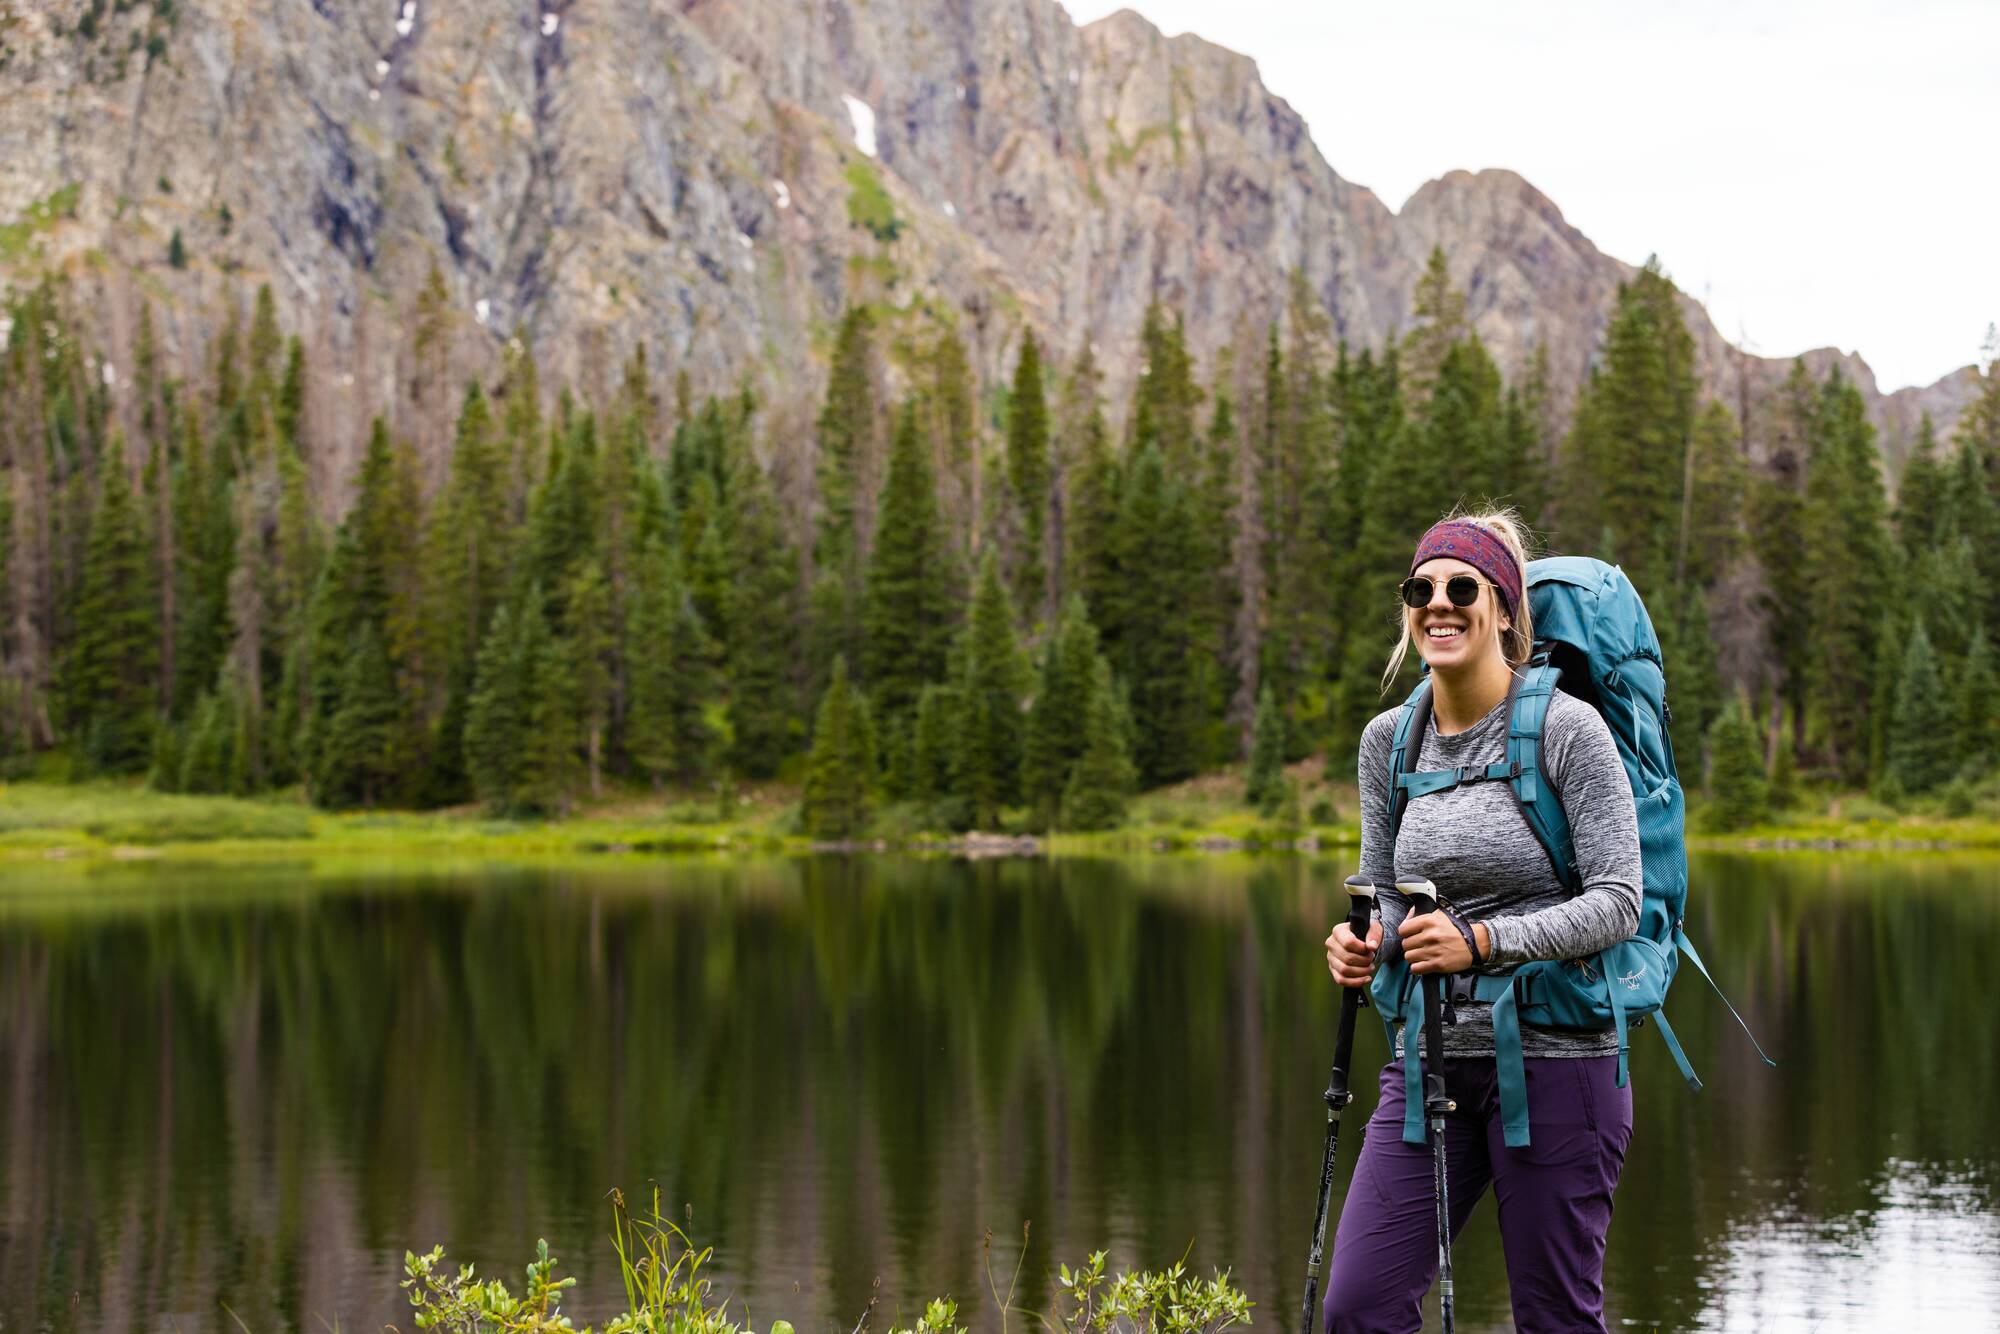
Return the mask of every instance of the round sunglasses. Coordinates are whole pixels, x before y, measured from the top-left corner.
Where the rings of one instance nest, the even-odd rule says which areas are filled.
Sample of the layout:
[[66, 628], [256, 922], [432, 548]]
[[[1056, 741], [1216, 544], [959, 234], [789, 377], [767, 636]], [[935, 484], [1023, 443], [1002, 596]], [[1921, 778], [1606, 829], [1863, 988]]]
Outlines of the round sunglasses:
[[[1478, 598], [1480, 587], [1498, 587], [1470, 575], [1460, 574], [1443, 581], [1446, 595], [1451, 605], [1462, 608], [1471, 606]], [[1409, 608], [1421, 608], [1429, 605], [1434, 595], [1436, 581], [1426, 576], [1410, 576], [1400, 584], [1401, 599]]]

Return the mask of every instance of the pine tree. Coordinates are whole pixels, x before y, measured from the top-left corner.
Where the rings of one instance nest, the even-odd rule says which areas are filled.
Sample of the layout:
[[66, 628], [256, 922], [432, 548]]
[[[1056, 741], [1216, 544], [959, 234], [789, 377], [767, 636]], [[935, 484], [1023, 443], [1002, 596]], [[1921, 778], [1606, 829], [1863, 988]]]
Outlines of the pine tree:
[[959, 562], [967, 561], [977, 516], [977, 445], [974, 396], [974, 379], [963, 343], [954, 327], [941, 328], [928, 357], [929, 382], [923, 397], [926, 431], [934, 447], [948, 539]]
[[1123, 628], [1130, 618], [1123, 599], [1123, 554], [1120, 549], [1119, 517], [1123, 498], [1123, 470], [1110, 445], [1101, 411], [1093, 401], [1084, 419], [1076, 470], [1069, 479], [1068, 522], [1069, 553], [1065, 562], [1072, 588], [1081, 595], [1108, 648], [1121, 640]]
[[1708, 732], [1710, 805], [1707, 812], [1709, 827], [1723, 831], [1747, 828], [1768, 820], [1768, 791], [1756, 728], [1747, 699], [1740, 694], [1729, 702]]
[[1187, 349], [1184, 330], [1178, 315], [1169, 324], [1164, 309], [1156, 303], [1148, 309], [1140, 338], [1141, 365], [1128, 424], [1130, 431], [1129, 453], [1136, 454], [1150, 445], [1160, 451], [1180, 477], [1191, 476], [1197, 430], [1195, 412], [1201, 394], [1194, 382], [1192, 361]]
[[1990, 641], [1982, 625], [1974, 629], [1957, 681], [1956, 729], [1966, 766], [1983, 772], [2000, 759], [2000, 683], [1997, 683]]
[[[1890, 546], [1874, 431], [1859, 391], [1836, 370], [1823, 386], [1808, 470], [1805, 507], [1806, 567], [1813, 572], [1808, 682], [1827, 723], [1827, 747], [1843, 780], [1854, 785], [1866, 780], [1867, 770], [1868, 702], [1874, 656], [1874, 635], [1880, 612], [1880, 577], [1890, 563]], [[1779, 594], [1796, 598], [1797, 588]]]
[[1633, 280], [1620, 286], [1599, 369], [1580, 396], [1566, 453], [1565, 470], [1589, 481], [1572, 491], [1562, 524], [1565, 540], [1572, 546], [1590, 548], [1624, 568], [1642, 595], [1656, 596], [1669, 586], [1695, 412], [1694, 345], [1680, 313], [1678, 291], [1651, 259]]
[[918, 805], [926, 824], [939, 822], [941, 801], [949, 795], [953, 786], [954, 741], [950, 730], [957, 710], [952, 688], [946, 685], [932, 684], [925, 687], [919, 697], [910, 734], [906, 795]]
[[1666, 678], [1670, 684], [1676, 724], [1695, 737], [1704, 736], [1723, 705], [1723, 691], [1711, 627], [1708, 595], [1697, 587], [1666, 599], [1654, 623], [1662, 644]]
[[565, 596], [567, 624], [561, 651], [564, 680], [575, 691], [573, 705], [582, 729], [591, 796], [600, 797], [605, 735], [611, 721], [612, 681], [610, 657], [614, 640], [609, 586], [599, 563], [589, 559], [570, 577]]
[[1753, 481], [1749, 499], [1750, 538], [1767, 590], [1759, 605], [1765, 614], [1770, 656], [1778, 669], [1780, 700], [1791, 710], [1795, 744], [1803, 737], [1813, 602], [1795, 593], [1812, 581], [1807, 556], [1806, 481], [1808, 441], [1815, 430], [1818, 396], [1803, 361], [1795, 362], [1781, 398], [1777, 438], [1771, 449], [1767, 475]]
[[535, 588], [517, 602], [504, 604], [497, 610], [478, 657], [474, 691], [469, 702], [463, 747], [473, 789], [492, 811], [512, 809], [520, 782], [521, 761], [529, 718], [534, 659], [546, 634], [539, 611], [540, 593]]
[[158, 706], [159, 599], [154, 587], [150, 527], [134, 499], [125, 471], [122, 442], [114, 438], [104, 466], [98, 502], [90, 526], [74, 617], [74, 634], [66, 674], [72, 724], [83, 736], [85, 753], [92, 768], [109, 773], [137, 772], [151, 760], [153, 719]]
[[523, 741], [516, 801], [520, 808], [540, 814], [559, 817], [568, 814], [574, 793], [584, 774], [580, 754], [583, 741], [584, 719], [575, 657], [570, 643], [551, 635], [534, 646], [527, 696], [527, 725]]
[[468, 387], [459, 414], [447, 477], [425, 537], [425, 560], [433, 576], [433, 616], [441, 646], [446, 698], [441, 714], [437, 759], [440, 795], [456, 797], [465, 786], [462, 732], [480, 646], [495, 610], [504, 595], [513, 540], [507, 467], [484, 392], [475, 384]]
[[342, 668], [339, 700], [321, 747], [314, 797], [322, 805], [374, 807], [406, 777], [400, 772], [398, 747], [404, 714], [388, 655], [373, 625], [363, 620]]
[[192, 411], [182, 410], [180, 456], [175, 465], [171, 506], [174, 541], [176, 600], [173, 698], [184, 713], [213, 687], [232, 634], [229, 618], [228, 587], [235, 560], [236, 538], [228, 462], [211, 449]]
[[626, 747], [635, 765], [658, 789], [679, 764], [675, 739], [680, 679], [676, 667], [682, 655], [675, 641], [680, 620], [676, 608], [681, 596], [664, 546], [656, 541], [641, 552], [631, 626], [631, 672], [629, 709], [626, 722]]
[[788, 540], [768, 480], [747, 446], [737, 454], [728, 491], [727, 550], [735, 598], [754, 613], [731, 618], [725, 646], [731, 769], [749, 778], [769, 778], [794, 746], [793, 734], [798, 712], [792, 679], [797, 649], [797, 557]]
[[225, 792], [228, 786], [229, 754], [235, 706], [227, 691], [212, 691], [205, 694], [192, 706], [186, 728], [186, 740], [181, 749], [179, 775], [174, 790], [192, 794], [217, 794]]
[[1132, 686], [1136, 716], [1143, 720], [1134, 757], [1142, 781], [1154, 786], [1190, 777], [1199, 767], [1205, 723], [1203, 707], [1210, 698], [1202, 668], [1214, 659], [1203, 639], [1204, 626], [1196, 613], [1202, 571], [1195, 569], [1193, 508], [1185, 483], [1169, 476], [1162, 452], [1148, 445], [1134, 461], [1121, 512], [1119, 548], [1123, 559], [1125, 620], [1113, 667]]
[[1920, 623], [1907, 640], [1896, 697], [1891, 736], [1888, 745], [1888, 773], [1904, 793], [1915, 795], [1926, 793], [1949, 779], [1954, 771], [1959, 741], [1932, 645]]
[[1267, 685], [1260, 693], [1253, 728], [1253, 740], [1244, 793], [1245, 802], [1269, 813], [1281, 795], [1284, 782], [1285, 722], [1283, 712]]
[[1914, 557], [1928, 549], [1941, 538], [1946, 517], [1948, 474], [1939, 461], [1934, 426], [1927, 411], [1921, 417], [1916, 440], [1897, 487], [1894, 524], [1906, 556]]
[[1741, 549], [1748, 475], [1733, 417], [1721, 403], [1710, 399], [1696, 420], [1692, 432], [1676, 559], [1677, 583], [1683, 588], [1710, 589]]
[[1126, 798], [1136, 778], [1119, 726], [1117, 700], [1108, 665], [1101, 659], [1094, 664], [1083, 748], [1065, 789], [1062, 804], [1062, 827], [1085, 832], [1115, 828], [1124, 821]]
[[1020, 548], [1015, 560], [1015, 598], [1031, 622], [1035, 620], [1043, 604], [1047, 577], [1045, 547], [1051, 475], [1048, 408], [1043, 387], [1040, 350], [1031, 331], [1024, 331], [1008, 408], [1006, 448], [1008, 478], [1021, 518]]
[[1413, 544], [1440, 516], [1440, 506], [1454, 499], [1438, 491], [1438, 479], [1451, 475], [1450, 460], [1438, 452], [1436, 433], [1401, 421], [1400, 398], [1394, 387], [1394, 365], [1382, 369], [1389, 382], [1376, 390], [1387, 401], [1375, 409], [1390, 434], [1379, 441], [1361, 511], [1360, 533], [1345, 577], [1347, 638], [1341, 666], [1334, 736], [1329, 741], [1329, 763], [1344, 782], [1363, 727], [1385, 702], [1406, 692], [1414, 678], [1414, 660], [1384, 694], [1381, 678], [1387, 659], [1403, 630], [1402, 605], [1394, 588], [1406, 574]]
[[1442, 246], [1434, 246], [1413, 294], [1413, 327], [1404, 337], [1400, 351], [1407, 393], [1412, 403], [1422, 405], [1428, 400], [1450, 350], [1468, 335], [1465, 296], [1453, 286]]
[[869, 714], [864, 698], [850, 685], [844, 660], [836, 658], [816, 716], [802, 797], [802, 815], [807, 834], [818, 839], [850, 839], [864, 832], [869, 821], [875, 760]]
[[1072, 770], [1086, 745], [1089, 704], [1097, 665], [1101, 658], [1097, 635], [1080, 597], [1072, 595], [1065, 603], [1056, 631], [1045, 645], [1024, 739], [1022, 789], [1036, 828], [1045, 828], [1056, 818]]
[[865, 517], [873, 497], [873, 470], [878, 449], [874, 382], [873, 321], [868, 305], [855, 305], [845, 310], [837, 336], [826, 398], [818, 419], [818, 513], [813, 558], [819, 584], [814, 590], [815, 642], [825, 662], [837, 654], [859, 659]]
[[956, 694], [959, 713], [955, 770], [957, 790], [968, 802], [972, 819], [978, 827], [997, 828], [1001, 809], [1018, 801], [1025, 726], [1020, 703], [1026, 688], [1026, 669], [1016, 640], [1012, 612], [993, 555], [989, 552], [983, 563], [970, 614], [954, 654], [960, 671]]
[[942, 678], [951, 639], [955, 595], [951, 553], [944, 534], [931, 465], [931, 445], [922, 437], [915, 403], [906, 403], [899, 414], [882, 499], [876, 542], [869, 561], [863, 624], [864, 641], [863, 676], [871, 693], [876, 717], [886, 722], [905, 717], [925, 684]]

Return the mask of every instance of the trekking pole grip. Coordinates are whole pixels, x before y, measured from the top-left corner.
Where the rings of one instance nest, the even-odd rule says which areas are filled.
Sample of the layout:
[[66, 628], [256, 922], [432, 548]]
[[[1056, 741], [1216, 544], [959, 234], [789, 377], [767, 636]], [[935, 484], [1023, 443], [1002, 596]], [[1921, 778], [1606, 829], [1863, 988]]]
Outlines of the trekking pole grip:
[[[1348, 1079], [1357, 1009], [1366, 1004], [1366, 987], [1347, 988], [1343, 994], [1336, 1039], [1335, 1059], [1329, 1084], [1324, 1096], [1330, 1112], [1339, 1110], [1352, 1100]], [[1360, 874], [1346, 878], [1345, 886], [1350, 898], [1347, 924], [1354, 937], [1365, 942], [1372, 923], [1376, 892], [1373, 882]]]
[[[1447, 982], [1435, 973], [1422, 974], [1422, 989], [1425, 1012], [1422, 1036], [1430, 1066], [1424, 1078], [1426, 1108], [1433, 1117], [1438, 1117], [1453, 1107], [1446, 1091], [1443, 1074], [1442, 1029], [1443, 1021], [1442, 998]], [[1408, 898], [1410, 916], [1421, 916], [1438, 911], [1438, 894], [1433, 883], [1423, 877], [1399, 876], [1396, 888]], [[1405, 1040], [1412, 1040], [1415, 1035], [1408, 1035]]]

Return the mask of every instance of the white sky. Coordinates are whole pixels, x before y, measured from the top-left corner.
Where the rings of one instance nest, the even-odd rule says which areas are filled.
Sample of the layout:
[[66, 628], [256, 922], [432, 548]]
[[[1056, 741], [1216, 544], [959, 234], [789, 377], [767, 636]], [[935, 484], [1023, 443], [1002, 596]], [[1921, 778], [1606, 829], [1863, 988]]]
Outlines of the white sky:
[[2000, 9], [1997, 0], [1741, 0], [1369, 0], [1063, 0], [1079, 24], [1131, 6], [1171, 35], [1190, 31], [1256, 59], [1266, 85], [1302, 113], [1331, 168], [1398, 210], [1419, 185], [1454, 168], [1510, 167], [1538, 186], [1601, 250], [1636, 264], [1655, 252], [1681, 287], [1704, 301], [1723, 335], [1769, 357], [1830, 345], [1863, 353], [1884, 391], [1931, 381], [1979, 358], [1986, 328], [2000, 318]]

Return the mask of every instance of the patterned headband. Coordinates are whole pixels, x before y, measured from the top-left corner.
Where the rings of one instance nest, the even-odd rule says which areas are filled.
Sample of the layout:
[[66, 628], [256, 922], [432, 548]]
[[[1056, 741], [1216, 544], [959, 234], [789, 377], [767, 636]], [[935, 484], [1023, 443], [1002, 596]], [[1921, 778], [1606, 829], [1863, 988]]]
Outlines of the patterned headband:
[[1409, 569], [1412, 574], [1425, 562], [1440, 557], [1454, 558], [1474, 566], [1497, 587], [1508, 615], [1514, 615], [1522, 594], [1522, 574], [1518, 562], [1499, 537], [1479, 525], [1463, 520], [1448, 520], [1436, 524], [1424, 534], [1417, 547]]

